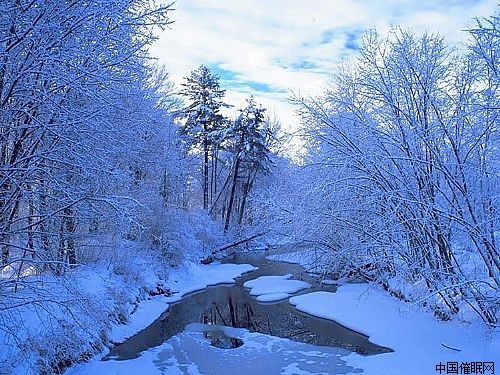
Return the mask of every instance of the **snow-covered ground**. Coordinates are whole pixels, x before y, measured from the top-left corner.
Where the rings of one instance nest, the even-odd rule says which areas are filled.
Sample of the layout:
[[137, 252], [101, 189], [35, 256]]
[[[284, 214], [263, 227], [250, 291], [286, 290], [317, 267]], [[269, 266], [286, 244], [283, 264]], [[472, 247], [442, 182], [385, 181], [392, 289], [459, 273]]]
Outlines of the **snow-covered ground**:
[[[500, 366], [500, 332], [491, 331], [478, 322], [466, 324], [455, 321], [443, 322], [413, 304], [402, 302], [389, 295], [381, 288], [372, 284], [346, 284], [340, 286], [335, 293], [325, 292], [315, 292], [290, 298], [289, 302], [299, 310], [312, 315], [334, 320], [347, 327], [366, 334], [373, 343], [393, 348], [395, 352], [372, 356], [363, 356], [353, 353], [346, 360], [352, 366], [361, 368], [368, 374], [434, 374], [438, 363], [457, 362], [494, 362]], [[456, 351], [447, 347], [461, 350]]]
[[310, 272], [321, 271], [318, 267], [320, 265], [325, 266], [328, 262], [327, 256], [330, 255], [323, 250], [308, 249], [304, 249], [299, 251], [288, 251], [274, 254], [267, 256], [268, 259], [273, 260], [285, 262], [292, 263], [300, 264], [306, 271]]
[[[290, 340], [228, 327], [218, 327], [225, 335], [243, 340], [243, 346], [233, 349], [221, 349], [213, 346], [205, 333], [215, 327], [198, 324], [189, 324], [184, 330], [161, 345], [143, 352], [139, 358], [125, 361], [110, 360], [100, 361], [106, 351], [87, 362], [74, 366], [66, 372], [71, 375], [84, 374], [131, 374], [139, 372], [146, 374], [334, 374], [364, 373], [369, 374], [436, 374], [436, 365], [449, 363], [494, 362], [498, 368], [500, 359], [500, 332], [489, 330], [480, 322], [463, 324], [457, 320], [442, 322], [415, 304], [406, 303], [391, 296], [376, 284], [341, 284], [335, 293], [321, 291], [308, 293], [288, 298], [291, 304], [304, 313], [332, 320], [369, 336], [371, 342], [392, 348], [395, 352], [371, 356], [364, 356], [337, 348], [321, 347], [300, 343]], [[203, 289], [210, 285], [233, 283], [235, 278], [256, 268], [250, 265], [222, 264], [200, 265], [193, 263], [187, 263], [170, 272], [164, 283], [175, 293], [171, 296], [156, 296], [144, 300], [137, 305], [127, 324], [114, 326], [109, 335], [111, 341], [120, 342], [149, 325], [172, 303], [188, 293]], [[250, 293], [263, 301], [273, 301], [287, 298], [292, 294], [309, 287], [307, 283], [291, 279], [291, 275], [278, 276], [262, 276], [244, 283]], [[101, 280], [89, 272], [87, 283], [94, 293], [104, 293]]]
[[[220, 327], [226, 335], [243, 340], [244, 345], [235, 349], [220, 349], [210, 345], [210, 341], [203, 333], [207, 326], [192, 323], [181, 333], [173, 337], [159, 347], [146, 351], [139, 358], [129, 361], [102, 361], [94, 360], [71, 369], [70, 374], [130, 374], [140, 371], [150, 374], [234, 374], [328, 374], [340, 373], [393, 374], [434, 374], [439, 363], [456, 362], [497, 362], [497, 367], [500, 359], [500, 336], [498, 331], [487, 330], [483, 324], [462, 324], [456, 321], [442, 322], [416, 305], [403, 302], [391, 296], [378, 286], [371, 284], [342, 284], [336, 292], [313, 292], [289, 298], [289, 302], [301, 311], [316, 316], [334, 320], [347, 327], [366, 334], [372, 342], [393, 348], [395, 352], [371, 356], [363, 356], [335, 348], [313, 346], [275, 337], [227, 327]], [[209, 275], [217, 275], [217, 281], [225, 281], [241, 272], [249, 271], [252, 266], [216, 265], [210, 266], [193, 266], [190, 275], [181, 273], [177, 276], [180, 294], [194, 288], [189, 281], [192, 276], [201, 281], [200, 285], [217, 282]], [[309, 285], [295, 285], [297, 280], [289, 280], [290, 275], [278, 276], [263, 276], [244, 283], [255, 295], [267, 297], [296, 292]]]
[[[121, 250], [123, 262], [107, 263], [103, 261], [88, 266], [83, 265], [61, 277], [43, 275], [30, 277], [29, 281], [38, 286], [36, 293], [28, 288], [20, 289], [15, 296], [20, 301], [33, 301], [23, 306], [2, 312], [1, 319], [5, 326], [13, 328], [9, 331], [0, 329], [0, 374], [25, 374], [36, 373], [42, 369], [51, 370], [60, 360], [63, 365], [69, 361], [80, 361], [106, 349], [102, 344], [107, 338], [112, 342], [121, 342], [149, 325], [168, 308], [168, 304], [177, 301], [185, 294], [205, 288], [210, 285], [233, 283], [235, 278], [256, 268], [250, 265], [219, 264], [201, 265], [187, 260], [175, 268], [163, 271], [162, 265], [150, 258], [149, 254], [131, 243], [129, 247], [124, 245]], [[156, 291], [157, 286], [172, 290], [173, 296], [160, 295], [152, 297], [147, 293]], [[41, 292], [44, 300], [39, 302]]]
[[[451, 321], [443, 322], [416, 304], [406, 303], [391, 296], [379, 286], [374, 284], [342, 284], [335, 293], [325, 292], [315, 292], [290, 298], [289, 302], [301, 311], [316, 316], [334, 320], [347, 327], [367, 335], [374, 343], [394, 349], [394, 353], [389, 353], [373, 356], [363, 356], [353, 353], [346, 359], [352, 366], [362, 368], [367, 374], [434, 374], [438, 363], [458, 362], [459, 366], [463, 362], [494, 362], [500, 367], [500, 329], [489, 329], [476, 316], [466, 315], [471, 320], [467, 322], [460, 320], [462, 315]], [[270, 256], [267, 258], [301, 264], [309, 268], [317, 254], [313, 250], [303, 252], [289, 252]], [[322, 280], [326, 284], [330, 284], [331, 280]]]

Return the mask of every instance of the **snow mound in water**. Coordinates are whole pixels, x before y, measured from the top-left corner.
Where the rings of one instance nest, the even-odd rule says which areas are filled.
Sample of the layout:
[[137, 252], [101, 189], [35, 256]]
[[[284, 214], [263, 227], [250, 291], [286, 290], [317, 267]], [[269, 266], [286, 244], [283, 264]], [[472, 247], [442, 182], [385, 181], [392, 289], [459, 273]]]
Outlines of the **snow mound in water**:
[[290, 294], [286, 293], [274, 293], [270, 294], [264, 294], [257, 297], [257, 301], [262, 302], [274, 302], [283, 300], [288, 298], [289, 296], [290, 298]]
[[244, 283], [244, 287], [250, 289], [250, 295], [257, 296], [257, 300], [261, 302], [271, 302], [284, 299], [299, 291], [310, 287], [310, 284], [306, 282], [298, 280], [291, 280], [292, 274], [286, 274], [288, 275], [276, 276], [262, 276]]

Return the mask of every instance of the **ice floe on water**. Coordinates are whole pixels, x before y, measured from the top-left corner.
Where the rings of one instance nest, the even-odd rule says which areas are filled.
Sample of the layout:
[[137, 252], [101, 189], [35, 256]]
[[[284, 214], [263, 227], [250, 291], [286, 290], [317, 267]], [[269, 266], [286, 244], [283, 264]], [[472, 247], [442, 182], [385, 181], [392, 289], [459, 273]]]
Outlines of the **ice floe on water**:
[[276, 276], [262, 276], [244, 283], [244, 287], [250, 289], [250, 295], [256, 296], [258, 301], [263, 302], [269, 302], [282, 300], [299, 291], [311, 287], [309, 283], [303, 281], [291, 279], [292, 275], [287, 273], [286, 275]]
[[283, 293], [276, 293], [264, 294], [260, 295], [255, 299], [260, 302], [275, 302], [284, 300], [290, 297], [290, 294], [282, 292]]

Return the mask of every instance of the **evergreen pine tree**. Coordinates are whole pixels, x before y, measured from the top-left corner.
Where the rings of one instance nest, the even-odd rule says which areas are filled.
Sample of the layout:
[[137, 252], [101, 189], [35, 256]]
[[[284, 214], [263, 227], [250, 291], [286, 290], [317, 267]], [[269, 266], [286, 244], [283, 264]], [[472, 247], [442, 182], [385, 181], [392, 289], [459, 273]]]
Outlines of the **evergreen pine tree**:
[[190, 103], [184, 110], [186, 121], [181, 130], [181, 133], [187, 141], [189, 146], [193, 149], [200, 150], [203, 155], [203, 208], [207, 210], [209, 203], [209, 178], [210, 160], [214, 158], [214, 152], [217, 147], [220, 140], [221, 128], [224, 123], [224, 118], [220, 112], [221, 108], [227, 106], [223, 101], [225, 91], [220, 88], [219, 81], [220, 77], [212, 72], [208, 67], [203, 65], [191, 72], [190, 76], [185, 78], [186, 82], [182, 85], [183, 87], [182, 94], [187, 97]]

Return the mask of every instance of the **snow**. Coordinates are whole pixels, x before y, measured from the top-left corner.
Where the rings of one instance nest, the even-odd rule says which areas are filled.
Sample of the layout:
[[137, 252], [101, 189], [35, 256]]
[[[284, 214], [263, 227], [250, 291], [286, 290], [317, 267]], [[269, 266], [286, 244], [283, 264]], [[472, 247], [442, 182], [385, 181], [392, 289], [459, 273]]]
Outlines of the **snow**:
[[282, 292], [283, 293], [273, 293], [260, 295], [255, 299], [260, 302], [272, 302], [281, 301], [290, 297], [290, 294]]
[[124, 325], [115, 325], [108, 334], [108, 338], [115, 343], [120, 343], [146, 327], [156, 319], [169, 307], [169, 303], [175, 302], [176, 298], [178, 301], [180, 298], [160, 296], [156, 296], [146, 300], [142, 301], [134, 312], [130, 317], [129, 322]]
[[[308, 314], [336, 321], [345, 326], [368, 335], [371, 342], [392, 348], [396, 352], [370, 356], [363, 356], [337, 348], [315, 346], [236, 328], [212, 326], [195, 323], [189, 324], [184, 330], [161, 345], [143, 352], [139, 358], [125, 361], [99, 361], [97, 357], [87, 363], [74, 366], [67, 373], [71, 375], [86, 374], [134, 374], [138, 372], [150, 374], [257, 374], [261, 373], [278, 374], [332, 374], [336, 373], [397, 374], [434, 374], [436, 364], [448, 362], [499, 361], [500, 337], [498, 330], [492, 333], [481, 323], [465, 325], [457, 321], [443, 322], [423, 311], [417, 305], [402, 302], [389, 295], [381, 288], [372, 284], [342, 284], [335, 293], [321, 291], [309, 293], [289, 298], [289, 302], [299, 310]], [[254, 269], [251, 265], [214, 264], [206, 266], [192, 264], [187, 268], [177, 270], [171, 275], [170, 282], [176, 287], [177, 295], [170, 297], [156, 297], [146, 303], [140, 304], [136, 314], [140, 318], [151, 303], [166, 303], [202, 285], [225, 283], [244, 272]], [[281, 276], [264, 276], [248, 281], [244, 285], [261, 294], [253, 293], [263, 301], [273, 301], [285, 298], [298, 290], [298, 280], [290, 280], [290, 274]], [[218, 329], [226, 335], [243, 340], [244, 345], [235, 349], [221, 349], [213, 346], [203, 333]], [[460, 349], [460, 353], [447, 348], [442, 345]]]
[[298, 264], [302, 265], [306, 269], [313, 269], [316, 259], [315, 255], [314, 250], [308, 249], [309, 250], [293, 251], [289, 251], [281, 253], [269, 255], [265, 258], [272, 260]]
[[244, 283], [244, 287], [250, 289], [250, 295], [257, 296], [257, 300], [263, 302], [269, 302], [282, 300], [299, 291], [310, 287], [310, 284], [306, 282], [298, 280], [291, 280], [292, 274], [285, 274], [287, 275], [275, 276], [262, 276]]
[[[83, 265], [61, 277], [50, 275], [35, 275], [30, 277], [29, 281], [40, 286], [36, 289], [26, 288], [20, 289], [15, 297], [27, 301], [39, 301], [12, 310], [11, 314], [2, 316], [12, 328], [12, 331], [0, 331], [0, 374], [23, 374], [32, 373], [48, 371], [51, 365], [58, 357], [62, 347], [70, 359], [75, 359], [81, 352], [96, 353], [100, 348], [91, 346], [101, 341], [100, 335], [108, 330], [111, 324], [116, 324], [118, 315], [127, 316], [127, 309], [132, 308], [135, 299], [145, 294], [146, 290], [156, 285], [158, 278], [150, 268], [145, 267], [141, 272], [140, 277], [133, 272], [119, 273], [117, 269], [102, 261], [91, 266]], [[144, 263], [135, 262], [139, 267]], [[144, 257], [145, 265], [148, 260]]]
[[[284, 252], [269, 255], [265, 258], [273, 260], [301, 265], [307, 272], [322, 274], [329, 266], [331, 262], [332, 253], [323, 249], [307, 248], [309, 249], [292, 250], [288, 249]], [[292, 244], [288, 244], [289, 247], [293, 247]]]
[[204, 289], [210, 286], [222, 284], [233, 284], [236, 278], [247, 272], [254, 271], [256, 267], [246, 264], [229, 264], [213, 263], [208, 265], [204, 265], [193, 263], [188, 263], [182, 267], [176, 268], [171, 271], [167, 285], [172, 288], [174, 294], [168, 297], [164, 296], [156, 296], [140, 303], [137, 309], [131, 317], [130, 322], [126, 325], [119, 325], [114, 327], [109, 335], [110, 339], [115, 342], [121, 342], [148, 326], [164, 312], [169, 307], [169, 303], [173, 303], [179, 301], [184, 295]]
[[[119, 343], [148, 326], [168, 308], [169, 304], [179, 300], [188, 293], [205, 288], [211, 285], [233, 283], [241, 274], [256, 269], [254, 266], [242, 264], [223, 264], [217, 263], [206, 265], [184, 262], [179, 267], [170, 269], [168, 274], [162, 280], [156, 273], [153, 264], [139, 248], [131, 247], [137, 255], [136, 259], [124, 255], [127, 262], [124, 266], [115, 264], [111, 266], [104, 262], [95, 263], [91, 266], [82, 265], [62, 278], [51, 276], [33, 276], [31, 280], [43, 283], [46, 293], [50, 295], [53, 302], [32, 306], [28, 305], [16, 309], [15, 313], [1, 317], [10, 319], [12, 327], [16, 327], [14, 339], [10, 332], [0, 331], [0, 374], [17, 373], [21, 374], [34, 373], [35, 363], [43, 360], [42, 368], [49, 368], [51, 360], [56, 358], [61, 347], [71, 348], [75, 360], [81, 351], [87, 350], [96, 355], [101, 349], [91, 348], [90, 345], [100, 341], [100, 335], [105, 332], [111, 342]], [[150, 297], [146, 291], [154, 290], [159, 283], [166, 289], [170, 288], [175, 293], [168, 297], [162, 295]], [[27, 289], [18, 291], [18, 295], [26, 300], [38, 298], [33, 292]], [[127, 318], [126, 324], [119, 324], [120, 316]], [[37, 357], [38, 350], [46, 353], [43, 358]], [[73, 316], [79, 317], [76, 326]], [[72, 315], [68, 313], [66, 307], [72, 309]]]
[[258, 269], [250, 264], [229, 264], [213, 263], [208, 265], [204, 265], [193, 263], [189, 263], [186, 267], [173, 270], [170, 275], [170, 285], [173, 285], [174, 290], [182, 296], [189, 293], [204, 289], [208, 286], [223, 284], [231, 284], [235, 282], [235, 278], [239, 277], [244, 273]]
[[336, 285], [338, 282], [334, 280], [328, 279], [323, 279], [322, 281], [321, 279], [321, 284], [328, 285]]
[[[466, 324], [455, 321], [445, 322], [439, 321], [433, 316], [423, 311], [415, 305], [402, 302], [389, 295], [379, 287], [371, 284], [347, 284], [340, 286], [336, 293], [324, 292], [315, 292], [290, 298], [289, 302], [301, 311], [316, 316], [334, 320], [347, 327], [366, 334], [374, 343], [392, 348], [396, 352], [372, 356], [363, 356], [353, 353], [348, 358], [348, 363], [353, 366], [363, 368], [367, 374], [412, 374], [435, 373], [435, 366], [441, 362], [460, 362], [483, 361], [488, 362], [500, 360], [500, 334], [498, 330], [492, 333], [480, 322]], [[446, 348], [442, 344], [460, 349], [460, 353]]]
[[[142, 356], [136, 359], [128, 361], [100, 361], [94, 360], [87, 364], [83, 364], [70, 369], [66, 374], [71, 375], [84, 374], [88, 375], [101, 374], [135, 374], [139, 373], [148, 374], [237, 374], [241, 375], [266, 374], [281, 374], [285, 375], [300, 374], [331, 374], [332, 370], [338, 373], [359, 373], [363, 370], [348, 365], [345, 360], [349, 354], [345, 349], [326, 347], [319, 347], [282, 338], [256, 333], [252, 333], [244, 329], [225, 327], [207, 326], [202, 324], [194, 323], [187, 326], [185, 330], [159, 346], [144, 352]], [[205, 338], [204, 331], [219, 329], [224, 332], [227, 336], [239, 338], [244, 342], [243, 346], [235, 349], [220, 349], [211, 345], [209, 340]]]

